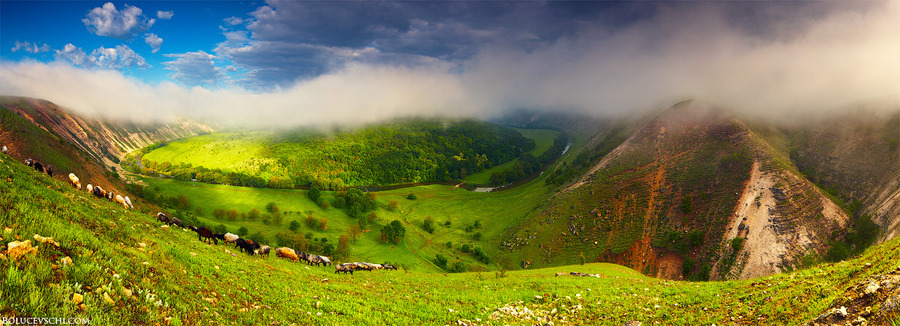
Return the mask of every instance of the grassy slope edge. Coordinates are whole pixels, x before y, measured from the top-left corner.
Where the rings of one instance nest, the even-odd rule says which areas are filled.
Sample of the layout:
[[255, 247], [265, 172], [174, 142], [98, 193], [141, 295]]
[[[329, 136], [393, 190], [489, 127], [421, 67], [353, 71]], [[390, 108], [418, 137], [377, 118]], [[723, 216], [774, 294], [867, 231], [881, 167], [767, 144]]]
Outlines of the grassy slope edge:
[[[232, 254], [229, 247], [202, 244], [190, 231], [160, 227], [149, 217], [75, 191], [61, 181], [41, 175], [6, 156], [0, 156], [0, 220], [3, 242], [31, 239], [33, 234], [52, 237], [62, 245], [57, 249], [48, 244], [39, 244], [37, 254], [14, 261], [0, 258], [0, 315], [23, 317], [89, 317], [93, 324], [340, 324], [363, 323], [408, 324], [448, 324], [463, 320], [470, 324], [501, 324], [552, 321], [556, 324], [617, 324], [634, 319], [645, 323], [688, 324], [728, 323], [741, 324], [800, 324], [818, 316], [843, 295], [844, 289], [897, 268], [900, 255], [900, 238], [872, 248], [855, 260], [745, 281], [694, 283], [652, 279], [618, 265], [592, 264], [511, 272], [450, 274], [405, 272], [361, 272], [354, 275], [334, 275], [330, 268], [314, 268], [273, 257], [265, 259]], [[886, 305], [877, 307], [873, 323], [897, 323], [897, 309], [888, 313]], [[601, 277], [553, 277], [556, 271], [596, 273]], [[76, 293], [83, 295], [87, 310], [79, 312], [70, 299]], [[63, 267], [60, 258], [70, 256], [75, 263]], [[112, 302], [103, 302], [107, 294]]]

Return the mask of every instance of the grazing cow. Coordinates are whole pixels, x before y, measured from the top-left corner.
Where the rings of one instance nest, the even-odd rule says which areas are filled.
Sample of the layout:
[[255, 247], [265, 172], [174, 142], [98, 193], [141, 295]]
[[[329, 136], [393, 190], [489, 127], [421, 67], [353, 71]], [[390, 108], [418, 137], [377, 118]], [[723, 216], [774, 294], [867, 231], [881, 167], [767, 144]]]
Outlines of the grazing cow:
[[287, 258], [291, 260], [296, 262], [298, 259], [298, 257], [296, 253], [293, 249], [285, 247], [281, 247], [276, 249], [276, 256], [278, 257]]
[[267, 245], [263, 245], [258, 249], [255, 250], [255, 254], [258, 255], [265, 255], [267, 258], [269, 255], [271, 247]]
[[163, 223], [165, 224], [169, 224], [170, 222], [169, 218], [164, 214], [165, 213], [160, 212], [156, 215], [158, 221]]
[[299, 258], [300, 259], [308, 262], [309, 254], [306, 253], [302, 251], [297, 250], [296, 252], [299, 252], [298, 256]]
[[169, 218], [169, 221], [171, 225], [175, 225], [183, 229], [184, 225], [178, 218], [173, 216], [174, 217]]
[[45, 167], [45, 171], [51, 178], [53, 175], [53, 166], [51, 165], [47, 165], [46, 169]]
[[116, 195], [115, 199], [116, 203], [118, 203], [122, 205], [125, 209], [127, 209], [129, 208], [124, 199], [121, 195]]
[[27, 166], [32, 167], [34, 166], [34, 160], [30, 158], [29, 158], [24, 161], [24, 162]]
[[92, 194], [93, 192], [93, 186], [90, 184], [89, 183], [86, 187], [86, 190], [87, 192]]
[[328, 257], [324, 256], [319, 256], [320, 262], [323, 266], [333, 265], [332, 264], [332, 263]]
[[231, 233], [227, 233], [225, 234], [224, 235], [224, 239], [226, 243], [232, 243], [239, 239], [240, 237], [237, 235]]
[[225, 238], [223, 234], [214, 234], [214, 237], [219, 240], [222, 240], [224, 244], [225, 241]]
[[386, 270], [397, 270], [397, 267], [393, 265], [389, 264], [383, 264], [383, 268]]
[[[68, 178], [72, 186], [79, 190], [81, 190], [81, 186], [80, 179], [73, 173], [69, 173]], [[91, 190], [90, 185], [88, 185], [88, 192], [92, 191]]]
[[193, 226], [189, 226], [190, 229], [198, 234], [198, 239], [203, 242], [207, 244], [207, 240], [211, 240], [213, 243], [217, 244], [217, 240], [213, 235], [212, 231], [205, 227], [200, 227], [198, 228]]
[[131, 209], [134, 209], [134, 207], [129, 197], [127, 196], [125, 196], [124, 199], [125, 204]]
[[2, 153], [6, 154], [7, 152], [8, 154], [8, 148], [5, 146], [3, 146], [2, 149]]
[[342, 264], [340, 265], [334, 265], [336, 274], [340, 272], [353, 274], [353, 271], [352, 264]]
[[41, 173], [44, 173], [45, 171], [43, 165], [39, 162], [35, 161], [33, 167], [34, 165], [35, 170]]
[[108, 201], [113, 201], [115, 196], [115, 193], [113, 191], [109, 191], [106, 195], [106, 199], [110, 200]]

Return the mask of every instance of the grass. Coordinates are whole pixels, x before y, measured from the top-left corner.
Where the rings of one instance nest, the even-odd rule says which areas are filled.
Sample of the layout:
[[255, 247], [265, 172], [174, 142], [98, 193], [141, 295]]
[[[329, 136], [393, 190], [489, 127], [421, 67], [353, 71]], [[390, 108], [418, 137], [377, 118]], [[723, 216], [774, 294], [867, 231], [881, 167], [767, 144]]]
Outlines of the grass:
[[[123, 210], [117, 205], [77, 192], [62, 182], [42, 176], [5, 156], [0, 156], [0, 224], [4, 241], [31, 239], [33, 234], [52, 237], [62, 245], [58, 250], [47, 243], [38, 245], [37, 254], [15, 261], [0, 259], [0, 314], [7, 316], [89, 317], [93, 324], [111, 325], [169, 323], [176, 325], [306, 324], [313, 325], [386, 323], [402, 325], [419, 324], [451, 324], [463, 319], [473, 324], [531, 324], [542, 315], [557, 324], [619, 324], [633, 320], [648, 324], [658, 321], [673, 325], [726, 324], [801, 324], [823, 312], [847, 287], [875, 274], [884, 273], [897, 267], [896, 257], [900, 256], [900, 238], [872, 248], [856, 259], [753, 280], [703, 283], [679, 282], [649, 278], [627, 268], [610, 264], [590, 264], [521, 271], [451, 274], [404, 271], [359, 272], [354, 275], [335, 275], [330, 268], [310, 267], [273, 257], [268, 259], [229, 253], [229, 247], [202, 244], [192, 232], [158, 226], [149, 215]], [[447, 196], [446, 192], [424, 189], [412, 209], [427, 210], [427, 194]], [[558, 271], [596, 273], [601, 277], [553, 276]], [[506, 312], [525, 308], [538, 316], [531, 320]], [[70, 300], [76, 292], [84, 296], [85, 310], [81, 312]], [[72, 257], [73, 265], [60, 266], [61, 257]], [[108, 294], [114, 303], [104, 303], [102, 298]]]
[[240, 172], [247, 169], [243, 168], [256, 158], [261, 157], [266, 148], [267, 144], [275, 135], [271, 132], [262, 131], [258, 132], [235, 132], [201, 135], [173, 141], [144, 155], [142, 159], [159, 162], [170, 162], [174, 164], [187, 163], [212, 169], [220, 169], [227, 172]]
[[[528, 152], [537, 157], [539, 156], [552, 146], [555, 139], [559, 133], [558, 131], [546, 129], [519, 129], [514, 129], [524, 136], [535, 141], [535, 148]], [[464, 180], [469, 183], [481, 185], [489, 184], [490, 175], [494, 172], [501, 172], [510, 168], [519, 160], [515, 159], [492, 167], [480, 172], [469, 175]]]

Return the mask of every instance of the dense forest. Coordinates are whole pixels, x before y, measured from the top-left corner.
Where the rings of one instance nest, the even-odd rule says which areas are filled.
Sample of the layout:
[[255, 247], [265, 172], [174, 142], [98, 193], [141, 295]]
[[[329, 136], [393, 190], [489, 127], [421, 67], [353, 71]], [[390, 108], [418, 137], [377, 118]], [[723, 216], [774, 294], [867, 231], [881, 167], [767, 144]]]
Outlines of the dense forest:
[[[255, 187], [292, 188], [307, 186], [333, 190], [351, 186], [382, 185], [425, 182], [436, 182], [461, 179], [468, 175], [517, 158], [535, 147], [534, 141], [523, 136], [514, 129], [476, 120], [449, 121], [442, 119], [406, 119], [349, 131], [339, 131], [329, 134], [307, 130], [300, 130], [280, 133], [268, 139], [262, 156], [242, 163], [238, 171], [213, 169], [188, 163], [157, 162], [145, 159], [138, 163], [141, 154], [150, 151], [146, 150], [127, 156], [122, 167], [145, 175], [160, 174], [182, 180]], [[156, 144], [153, 149], [166, 145]]]

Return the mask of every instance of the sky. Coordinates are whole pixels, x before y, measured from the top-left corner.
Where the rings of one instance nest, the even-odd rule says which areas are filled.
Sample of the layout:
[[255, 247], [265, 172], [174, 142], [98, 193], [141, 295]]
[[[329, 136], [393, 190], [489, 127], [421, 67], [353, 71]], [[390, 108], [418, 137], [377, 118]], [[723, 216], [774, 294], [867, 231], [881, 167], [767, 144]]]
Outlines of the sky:
[[872, 101], [896, 101], [900, 96], [900, 1], [516, 1], [269, 1], [142, 1], [120, 2], [56, 1], [0, 1], [0, 94], [43, 98], [80, 113], [133, 121], [162, 120], [184, 116], [233, 124], [281, 127], [315, 124], [357, 124], [410, 115], [488, 117], [513, 108], [578, 111], [600, 115], [617, 115], [654, 110], [687, 99], [697, 99], [758, 115], [777, 115], [783, 112], [814, 111]]

